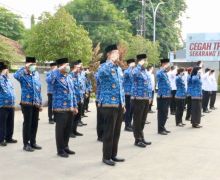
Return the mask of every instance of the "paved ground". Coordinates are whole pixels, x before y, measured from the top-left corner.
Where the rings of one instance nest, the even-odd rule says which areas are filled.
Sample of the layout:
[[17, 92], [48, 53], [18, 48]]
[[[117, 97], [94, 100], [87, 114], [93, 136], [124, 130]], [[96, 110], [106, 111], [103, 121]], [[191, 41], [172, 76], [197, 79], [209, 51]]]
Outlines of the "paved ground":
[[175, 128], [174, 117], [170, 115], [167, 128], [173, 132], [168, 136], [160, 136], [156, 134], [156, 114], [150, 114], [148, 118], [152, 123], [145, 128], [145, 133], [146, 139], [152, 141], [153, 145], [144, 149], [137, 148], [133, 144], [134, 142], [132, 133], [129, 133], [122, 130], [119, 149], [119, 156], [126, 158], [126, 162], [119, 164], [114, 167], [109, 167], [101, 163], [101, 152], [102, 144], [96, 141], [96, 133], [95, 129], [96, 123], [95, 105], [91, 105], [91, 112], [88, 118], [82, 119], [89, 124], [87, 127], [79, 128], [79, 131], [84, 133], [83, 137], [70, 140], [70, 146], [77, 154], [67, 159], [57, 158], [56, 153], [54, 134], [54, 126], [47, 123], [46, 108], [41, 114], [38, 135], [38, 144], [43, 145], [43, 150], [32, 153], [27, 153], [22, 150], [21, 130], [22, 130], [22, 116], [20, 111], [16, 112], [15, 136], [20, 142], [15, 145], [10, 145], [5, 148], [0, 148], [0, 180], [72, 180], [76, 179], [80, 180], [89, 179], [122, 180], [126, 179], [137, 180], [205, 180], [220, 180], [220, 97], [218, 97], [217, 105], [218, 109], [207, 115], [202, 120], [203, 129], [192, 129], [188, 121], [186, 128]]

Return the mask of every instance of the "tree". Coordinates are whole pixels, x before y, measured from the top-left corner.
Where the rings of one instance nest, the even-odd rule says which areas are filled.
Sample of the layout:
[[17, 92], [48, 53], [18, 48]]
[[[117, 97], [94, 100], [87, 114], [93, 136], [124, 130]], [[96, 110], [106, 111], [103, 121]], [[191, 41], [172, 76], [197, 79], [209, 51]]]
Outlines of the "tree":
[[154, 44], [152, 41], [142, 38], [144, 37], [138, 36], [134, 36], [129, 40], [127, 45], [125, 45], [127, 49], [127, 53], [126, 54], [125, 59], [134, 58], [135, 58], [137, 54], [146, 53], [148, 57], [148, 62], [151, 64], [158, 64], [159, 62], [160, 53], [159, 52], [159, 44], [158, 42]]
[[13, 62], [17, 62], [23, 60], [23, 56], [17, 52], [17, 50], [10, 44], [9, 43], [9, 38], [8, 40], [2, 36], [0, 36], [0, 60], [2, 60], [10, 62], [11, 65]]
[[65, 7], [68, 12], [76, 19], [78, 23], [84, 26], [86, 30], [88, 30], [90, 36], [93, 41], [94, 46], [95, 45], [101, 42], [101, 47], [105, 47], [107, 45], [112, 43], [116, 43], [121, 42], [119, 41], [123, 39], [125, 40], [131, 37], [132, 36], [131, 31], [131, 24], [129, 20], [125, 18], [124, 13], [120, 12], [114, 5], [107, 0], [74, 0], [66, 5]]
[[0, 34], [1, 34], [9, 38], [14, 40], [18, 40], [22, 38], [22, 34], [24, 30], [24, 26], [19, 16], [2, 7], [0, 7]]
[[77, 26], [76, 21], [72, 16], [68, 14], [64, 8], [60, 8], [53, 17], [50, 13], [44, 13], [40, 18], [40, 22], [32, 27], [30, 31], [27, 32], [25, 41], [24, 42], [24, 46], [26, 54], [34, 56], [41, 61], [51, 61], [63, 57], [67, 57], [71, 60], [80, 59], [85, 63], [87, 63], [90, 61], [92, 54], [92, 42], [88, 36], [88, 32], [84, 30], [82, 26]]
[[[184, 0], [164, 0], [165, 4], [160, 7], [157, 14], [157, 25], [156, 23], [157, 31], [156, 30], [157, 38], [158, 42], [159, 40], [160, 46], [160, 51], [162, 56], [167, 57], [168, 52], [172, 49], [172, 51], [177, 49], [181, 46], [180, 42], [181, 22], [179, 20], [182, 14], [183, 13], [184, 13], [186, 8], [186, 4]], [[128, 0], [109, 0], [112, 2], [122, 11], [126, 12], [126, 17], [130, 20], [133, 25], [133, 33], [136, 34], [137, 25], [137, 19], [141, 13], [141, 5], [140, 1]], [[146, 37], [148, 39], [153, 39], [153, 24], [152, 9], [149, 2], [147, 2], [146, 11], [146, 30], [147, 28]], [[152, 0], [154, 6], [162, 0]]]

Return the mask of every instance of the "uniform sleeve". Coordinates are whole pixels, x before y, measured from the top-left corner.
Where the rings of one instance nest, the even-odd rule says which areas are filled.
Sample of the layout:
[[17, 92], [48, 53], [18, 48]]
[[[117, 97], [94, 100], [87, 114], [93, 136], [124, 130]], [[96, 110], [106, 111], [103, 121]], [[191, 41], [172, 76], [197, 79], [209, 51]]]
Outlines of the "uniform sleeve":
[[18, 80], [19, 81], [21, 81], [21, 78], [24, 76], [25, 72], [25, 68], [23, 67], [19, 69], [19, 70], [14, 73], [14, 78]]
[[54, 84], [55, 81], [57, 76], [58, 76], [59, 72], [59, 70], [53, 70], [55, 71], [50, 71], [52, 72], [48, 74], [46, 78], [46, 82], [50, 84]]
[[6, 93], [7, 93], [7, 87], [6, 89], [4, 79], [1, 75], [0, 77], [0, 89], [4, 90], [2, 91]]

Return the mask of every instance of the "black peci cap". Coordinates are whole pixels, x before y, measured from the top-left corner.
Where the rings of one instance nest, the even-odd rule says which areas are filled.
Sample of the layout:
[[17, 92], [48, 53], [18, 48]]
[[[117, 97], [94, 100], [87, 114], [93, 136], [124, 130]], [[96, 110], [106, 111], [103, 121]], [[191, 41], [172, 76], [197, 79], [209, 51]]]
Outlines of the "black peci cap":
[[146, 59], [147, 57], [147, 55], [145, 54], [140, 54], [138, 55], [137, 56], [137, 61], [139, 61], [143, 59]]
[[167, 58], [164, 58], [159, 61], [162, 63], [169, 63], [171, 61]]
[[61, 65], [67, 63], [68, 63], [68, 58], [60, 58], [62, 59], [57, 59], [56, 62], [57, 65]]
[[51, 64], [50, 62], [50, 67], [55, 66], [58, 64], [56, 62], [52, 62]]
[[36, 63], [36, 58], [34, 57], [26, 57], [26, 63]]
[[135, 62], [135, 59], [129, 59], [126, 61], [128, 65], [131, 63]]
[[117, 44], [112, 44], [114, 45], [110, 45], [105, 48], [105, 53], [108, 53], [114, 50], [118, 50]]

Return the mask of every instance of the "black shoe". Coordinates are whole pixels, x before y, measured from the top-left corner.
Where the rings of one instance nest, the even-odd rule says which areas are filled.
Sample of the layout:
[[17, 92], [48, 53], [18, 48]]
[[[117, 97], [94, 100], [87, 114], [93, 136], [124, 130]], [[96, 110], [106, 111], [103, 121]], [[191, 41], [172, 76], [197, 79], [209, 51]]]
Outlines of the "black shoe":
[[172, 115], [173, 115], [177, 114], [174, 112], [169, 113]]
[[97, 141], [102, 142], [103, 142], [103, 139], [99, 137], [98, 136]]
[[152, 122], [146, 121], [145, 124], [150, 124]]
[[133, 131], [132, 127], [128, 126], [127, 127], [126, 125], [124, 130], [129, 132], [133, 132]]
[[83, 123], [82, 122], [78, 122], [78, 126], [81, 127], [83, 126]]
[[82, 117], [89, 117], [86, 115], [82, 115]]
[[92, 111], [86, 110], [87, 113], [90, 112]]
[[68, 154], [73, 155], [76, 153], [68, 148], [67, 148], [63, 150]]
[[32, 148], [36, 150], [41, 150], [42, 148], [42, 147], [36, 144], [31, 145]]
[[164, 130], [166, 134], [167, 133], [168, 134], [172, 132], [168, 130]]
[[70, 134], [71, 139], [72, 138], [76, 138], [76, 135], [72, 133], [73, 134]]
[[4, 140], [3, 142], [0, 142], [0, 146], [4, 147], [8, 145], [7, 144]]
[[160, 131], [162, 132], [158, 132], [158, 134], [163, 135], [169, 135], [164, 131]]
[[190, 121], [190, 118], [185, 118], [186, 121]]
[[152, 143], [153, 142], [148, 142], [144, 140], [146, 139], [143, 139], [142, 142], [143, 143], [146, 145], [151, 145]]
[[115, 162], [111, 160], [103, 159], [103, 163], [105, 163], [107, 165], [111, 166], [115, 166]]
[[9, 139], [11, 140], [6, 140], [6, 142], [12, 144], [17, 143], [17, 140], [13, 139]]
[[204, 111], [202, 112], [204, 113], [210, 113], [211, 111], [206, 110]]
[[29, 145], [25, 145], [23, 148], [23, 150], [29, 152], [33, 152], [35, 150]]
[[192, 125], [193, 128], [202, 128], [202, 126], [198, 125]]
[[83, 136], [83, 134], [78, 132], [75, 132], [74, 135], [77, 136]]
[[179, 127], [184, 127], [184, 125], [180, 123], [180, 124], [175, 125]]
[[56, 122], [53, 121], [49, 121], [49, 124], [54, 124]]
[[81, 120], [78, 124], [78, 126], [86, 126], [87, 124], [82, 122]]
[[216, 110], [218, 108], [214, 107], [210, 107], [211, 110]]
[[145, 148], [146, 146], [143, 142], [139, 141], [140, 142], [135, 142], [135, 146], [142, 147], [140, 148]]
[[155, 113], [155, 112], [151, 110], [147, 113]]
[[60, 152], [58, 152], [57, 155], [63, 158], [68, 158], [70, 156], [64, 151]]
[[124, 162], [125, 160], [126, 159], [115, 157], [114, 157], [111, 159], [115, 162]]
[[187, 125], [183, 123], [182, 123], [183, 126]]

